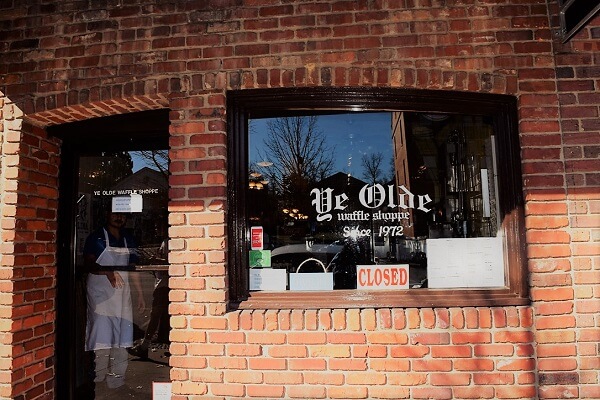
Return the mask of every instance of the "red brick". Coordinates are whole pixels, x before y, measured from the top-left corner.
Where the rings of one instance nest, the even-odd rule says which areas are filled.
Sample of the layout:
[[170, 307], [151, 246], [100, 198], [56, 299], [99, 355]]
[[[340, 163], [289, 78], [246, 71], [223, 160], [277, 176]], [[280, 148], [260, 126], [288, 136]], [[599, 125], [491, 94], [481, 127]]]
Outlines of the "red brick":
[[366, 337], [364, 333], [353, 333], [337, 332], [327, 333], [327, 342], [334, 344], [362, 344], [366, 343]]
[[494, 371], [494, 364], [493, 360], [489, 359], [458, 359], [451, 362], [455, 370], [460, 371]]
[[[402, 345], [392, 347], [390, 351], [390, 355], [395, 358], [421, 358], [430, 353], [430, 348], [426, 346], [420, 346]], [[433, 351], [438, 349], [437, 345], [431, 351], [433, 357]]]
[[368, 369], [367, 363], [365, 359], [350, 359], [347, 358], [343, 359], [330, 359], [328, 363], [329, 369], [334, 371], [338, 370], [349, 371], [364, 371]]
[[[470, 346], [431, 346], [431, 356], [434, 358], [454, 358], [473, 357], [473, 351]], [[477, 346], [474, 347], [477, 349]]]
[[260, 385], [248, 385], [246, 388], [247, 396], [251, 397], [264, 399], [265, 398], [279, 398], [283, 397], [285, 390], [284, 386], [276, 385], [270, 385], [262, 384]]
[[[231, 383], [223, 384], [214, 383], [210, 385], [212, 394], [219, 396], [233, 396], [240, 397], [244, 395], [245, 389], [244, 385], [238, 384], [233, 384]], [[203, 394], [202, 392], [198, 394]]]
[[400, 372], [405, 372], [410, 371], [410, 361], [406, 359], [385, 360], [385, 359], [374, 359], [370, 361], [370, 369], [377, 371]]
[[445, 388], [417, 387], [411, 389], [412, 399], [429, 399], [433, 398], [439, 400], [452, 399], [453, 397], [451, 388]]
[[529, 398], [535, 398], [537, 395], [535, 386], [512, 386], [508, 387], [505, 386], [496, 388], [496, 395], [498, 399], [506, 399]]
[[473, 374], [473, 383], [477, 385], [510, 385], [515, 383], [515, 379], [513, 373], [491, 373], [487, 372], [477, 373], [477, 372]]
[[432, 385], [437, 386], [466, 386], [470, 384], [471, 380], [471, 374], [467, 373], [432, 373], [430, 379]]
[[453, 345], [454, 344], [460, 344], [487, 343], [491, 343], [491, 334], [486, 332], [474, 332], [470, 333], [464, 332], [456, 332], [451, 335]]
[[486, 345], [475, 345], [474, 347], [473, 354], [477, 357], [500, 356], [510, 356], [514, 355], [515, 348], [511, 345], [495, 344], [488, 344]]
[[326, 370], [327, 366], [325, 359], [292, 359], [288, 361], [290, 371], [291, 370]]
[[345, 386], [343, 387], [330, 387], [327, 391], [329, 398], [336, 399], [365, 399], [367, 396], [367, 387], [357, 387]]
[[[254, 357], [263, 355], [263, 351], [261, 346], [257, 345], [247, 344], [227, 344], [226, 347], [228, 356], [234, 356], [232, 357], [243, 356]], [[215, 349], [221, 349], [218, 345]]]
[[325, 333], [317, 332], [300, 332], [296, 333], [288, 333], [288, 343], [293, 344], [325, 344], [327, 337]]
[[416, 334], [411, 334], [410, 339], [411, 344], [435, 345], [440, 344], [450, 344], [450, 333], [418, 333]]
[[524, 343], [533, 342], [533, 333], [530, 331], [508, 331], [502, 332], [500, 331], [493, 334], [493, 341], [503, 343], [507, 342], [514, 343]]
[[491, 387], [453, 387], [452, 390], [454, 394], [457, 398], [468, 399], [491, 399], [495, 398], [494, 389]]
[[408, 337], [405, 333], [387, 332], [373, 332], [368, 334], [367, 335], [367, 342], [375, 344], [404, 344], [408, 343]]
[[291, 398], [308, 399], [322, 399], [326, 397], [326, 388], [322, 386], [321, 387], [317, 386], [301, 385], [295, 385], [295, 386], [288, 387], [286, 391]]
[[308, 352], [306, 346], [294, 345], [284, 345], [280, 346], [273, 346], [269, 349], [268, 354], [269, 356], [277, 358], [284, 358], [288, 357], [293, 358], [305, 358], [308, 356]]
[[500, 362], [498, 366], [498, 371], [519, 371], [524, 370], [529, 371], [534, 369], [536, 364], [535, 360], [532, 358], [527, 359], [514, 359], [504, 362]]

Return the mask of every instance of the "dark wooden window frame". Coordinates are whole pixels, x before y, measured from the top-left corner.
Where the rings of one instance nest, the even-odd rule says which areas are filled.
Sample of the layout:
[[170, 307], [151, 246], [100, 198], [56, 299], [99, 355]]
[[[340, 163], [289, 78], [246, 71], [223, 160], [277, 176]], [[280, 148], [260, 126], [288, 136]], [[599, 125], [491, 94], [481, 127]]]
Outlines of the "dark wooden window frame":
[[[528, 293], [522, 184], [516, 98], [508, 95], [482, 93], [386, 88], [314, 88], [253, 89], [229, 91], [227, 95], [228, 135], [228, 264], [231, 309], [305, 309], [324, 308], [405, 307], [496, 306], [523, 305], [529, 303]], [[248, 227], [246, 222], [245, 195], [247, 186], [248, 134], [248, 120], [254, 118], [276, 117], [323, 112], [355, 112], [359, 111], [404, 111], [482, 115], [492, 118], [495, 130], [498, 167], [499, 202], [502, 232], [505, 238], [504, 249], [507, 284], [506, 288], [478, 289], [413, 289], [401, 291], [376, 291], [338, 290], [322, 292], [248, 292]]]

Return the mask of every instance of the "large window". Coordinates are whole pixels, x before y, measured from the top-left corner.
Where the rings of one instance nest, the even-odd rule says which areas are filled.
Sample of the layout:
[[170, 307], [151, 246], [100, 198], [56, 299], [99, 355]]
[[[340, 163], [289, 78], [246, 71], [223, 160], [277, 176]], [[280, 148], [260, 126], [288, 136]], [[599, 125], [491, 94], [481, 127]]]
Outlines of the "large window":
[[522, 200], [515, 99], [510, 96], [384, 89], [340, 89], [315, 88], [300, 90], [295, 89], [237, 91], [228, 93], [230, 185], [230, 282], [233, 303], [242, 307], [323, 307], [493, 305], [526, 303], [525, 273], [522, 237]]

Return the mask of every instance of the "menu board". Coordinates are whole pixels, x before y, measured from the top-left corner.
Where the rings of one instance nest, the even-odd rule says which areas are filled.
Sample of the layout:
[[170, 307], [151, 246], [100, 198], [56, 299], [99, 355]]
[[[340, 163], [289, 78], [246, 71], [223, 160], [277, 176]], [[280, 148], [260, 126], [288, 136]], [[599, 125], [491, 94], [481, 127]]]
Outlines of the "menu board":
[[503, 256], [503, 242], [501, 237], [479, 237], [477, 238], [457, 238], [427, 239], [426, 243], [427, 255], [427, 275], [429, 288], [475, 288], [502, 287], [506, 286]]

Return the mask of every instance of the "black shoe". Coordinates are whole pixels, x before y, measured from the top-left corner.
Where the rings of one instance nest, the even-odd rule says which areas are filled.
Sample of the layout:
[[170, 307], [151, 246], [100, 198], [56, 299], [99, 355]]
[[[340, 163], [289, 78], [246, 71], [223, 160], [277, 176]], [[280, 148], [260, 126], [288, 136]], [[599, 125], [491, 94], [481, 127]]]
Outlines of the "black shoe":
[[141, 344], [139, 344], [135, 346], [127, 349], [128, 353], [139, 358], [144, 359], [148, 359], [148, 348], [143, 347]]

